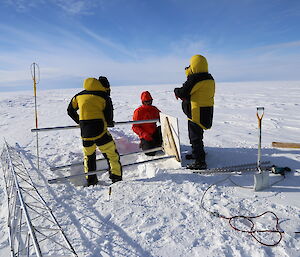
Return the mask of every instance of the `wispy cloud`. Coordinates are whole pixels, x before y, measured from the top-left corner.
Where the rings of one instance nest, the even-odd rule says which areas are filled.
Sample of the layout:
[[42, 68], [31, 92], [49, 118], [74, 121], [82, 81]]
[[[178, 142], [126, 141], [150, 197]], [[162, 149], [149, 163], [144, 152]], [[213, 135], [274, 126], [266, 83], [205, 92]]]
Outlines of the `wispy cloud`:
[[[202, 53], [207, 57], [209, 64], [210, 71], [214, 76], [217, 82], [226, 81], [255, 80], [299, 80], [300, 54], [298, 50], [292, 54], [284, 54], [284, 51], [300, 46], [298, 41], [265, 46], [264, 50], [255, 48], [247, 51], [218, 55], [212, 51], [199, 51], [206, 47], [201, 45], [187, 47], [192, 50], [188, 53], [184, 47], [188, 46], [180, 42], [176, 45], [175, 50], [164, 55], [160, 55], [152, 51], [152, 55], [142, 56], [138, 56], [138, 58], [127, 58], [127, 60], [117, 60], [104, 51], [99, 47], [95, 47], [81, 38], [71, 34], [66, 41], [63, 42], [58, 46], [52, 44], [44, 45], [43, 49], [47, 47], [47, 51], [36, 49], [23, 48], [13, 52], [4, 52], [0, 50], [0, 62], [7, 65], [2, 66], [0, 70], [1, 81], [0, 86], [5, 87], [9, 84], [19, 84], [22, 82], [24, 86], [31, 85], [31, 76], [29, 67], [32, 62], [36, 62], [40, 65], [41, 73], [41, 87], [45, 86], [50, 87], [54, 80], [59, 83], [51, 86], [58, 87], [80, 86], [83, 78], [91, 76], [96, 77], [100, 75], [105, 75], [109, 77], [113, 85], [132, 84], [143, 84], [182, 83], [185, 79], [184, 68], [188, 63], [190, 58], [193, 54]], [[103, 44], [107, 43], [110, 47], [123, 50], [122, 46], [101, 38]], [[68, 85], [68, 81], [73, 84], [76, 78], [79, 84]], [[26, 38], [30, 36], [23, 32], [22, 36]], [[125, 50], [124, 54], [131, 55], [130, 51]], [[184, 51], [187, 54], [177, 54]], [[64, 84], [60, 84], [59, 81], [64, 81]], [[38, 37], [32, 39], [38, 41]], [[278, 49], [274, 53], [272, 49]], [[278, 54], [279, 48], [282, 53]]]
[[206, 53], [210, 51], [209, 46], [209, 45], [205, 39], [193, 36], [189, 36], [191, 37], [185, 37], [184, 39], [180, 39], [176, 41], [172, 41], [170, 45], [170, 51], [174, 54], [178, 55], [179, 56], [186, 56], [193, 55], [196, 53], [202, 53], [202, 54]]
[[25, 12], [40, 5], [45, 3], [45, 0], [3, 0], [4, 4], [11, 5], [15, 7], [17, 11]]
[[285, 49], [286, 50], [293, 49], [299, 47], [300, 47], [300, 41], [289, 41], [291, 42], [279, 43], [275, 44], [271, 44], [255, 48], [251, 49], [251, 51], [272, 51], [277, 50], [281, 51]]
[[117, 51], [123, 54], [132, 58], [136, 58], [136, 54], [134, 52], [127, 50], [125, 46], [121, 44], [116, 43], [111, 40], [100, 35], [83, 26], [78, 25], [79, 27], [82, 31], [93, 39], [94, 39], [102, 44], [111, 48], [112, 50]]
[[260, 47], [256, 47], [245, 49], [239, 49], [227, 53], [219, 54], [212, 52], [209, 53], [210, 63], [211, 70], [221, 78], [226, 81], [251, 80], [300, 80], [299, 72], [296, 71], [300, 69], [300, 41], [296, 40], [297, 41], [290, 41], [282, 43], [268, 44]]
[[53, 3], [61, 8], [66, 12], [72, 14], [85, 14], [87, 15], [92, 14], [94, 9], [100, 5], [102, 1], [88, 0], [51, 0]]
[[51, 4], [58, 7], [65, 12], [74, 15], [80, 14], [81, 15], [89, 15], [94, 13], [93, 10], [103, 4], [103, 1], [99, 0], [3, 0], [5, 4], [13, 6], [19, 11], [24, 12], [26, 12], [34, 8]]
[[[30, 63], [36, 62], [40, 65], [41, 73], [41, 86], [48, 84], [48, 88], [52, 86], [57, 87], [75, 87], [74, 81], [78, 81], [80, 86], [83, 77], [105, 75], [109, 77], [113, 85], [130, 84], [145, 84], [182, 83], [185, 79], [184, 68], [188, 63], [191, 56], [199, 53], [205, 55], [208, 59], [210, 70], [217, 81], [260, 80], [285, 80], [290, 79], [299, 80], [300, 58], [300, 41], [293, 41], [277, 44], [269, 44], [262, 47], [225, 52], [220, 49], [214, 49], [210, 38], [205, 38], [202, 34], [189, 36], [185, 35], [184, 39], [172, 40], [164, 45], [165, 52], [158, 48], [148, 48], [143, 44], [135, 49], [115, 39], [106, 37], [76, 20], [71, 25], [77, 29], [72, 30], [54, 23], [41, 20], [40, 25], [44, 30], [34, 31], [10, 25], [0, 25], [0, 32], [2, 36], [0, 43], [10, 46], [6, 48], [0, 47], [0, 87], [7, 87], [7, 85], [31, 85]], [[67, 1], [57, 0], [50, 0], [62, 9], [74, 14], [87, 12], [91, 6], [85, 6], [89, 1], [84, 2], [72, 0]], [[33, 1], [24, 1], [18, 0], [14, 3], [23, 6]], [[70, 6], [75, 3], [78, 3], [72, 11]], [[45, 0], [38, 0], [38, 4], [43, 4]]]

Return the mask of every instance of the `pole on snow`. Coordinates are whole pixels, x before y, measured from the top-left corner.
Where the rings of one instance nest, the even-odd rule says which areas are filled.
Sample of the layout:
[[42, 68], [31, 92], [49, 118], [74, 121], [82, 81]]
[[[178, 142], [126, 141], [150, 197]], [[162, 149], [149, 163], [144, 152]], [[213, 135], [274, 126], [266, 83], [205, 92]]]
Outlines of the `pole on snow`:
[[262, 119], [264, 115], [264, 107], [257, 107], [257, 111], [256, 114], [258, 121], [259, 143], [258, 141], [258, 151], [257, 168], [258, 172], [255, 174], [254, 175], [254, 190], [257, 191], [261, 190], [269, 186], [269, 171], [267, 170], [263, 171], [261, 168], [261, 145]]
[[[88, 175], [101, 174], [108, 172], [107, 168], [102, 170], [90, 171], [91, 172], [78, 174], [68, 176], [60, 177], [53, 179], [48, 180], [49, 185], [50, 184], [53, 184], [59, 182], [67, 181], [67, 180], [71, 179]], [[137, 165], [150, 162], [167, 159], [176, 157], [175, 155], [172, 155], [168, 156], [163, 156], [158, 158], [146, 160], [134, 163], [131, 163], [127, 164], [121, 166], [123, 167], [127, 167], [135, 165]]]
[[[156, 147], [158, 148], [154, 148], [142, 151], [138, 151], [124, 154], [120, 154], [120, 157], [124, 156], [128, 156], [137, 154], [142, 153], [146, 154], [147, 153], [154, 152], [158, 151], [163, 150], [163, 147]], [[66, 168], [74, 167], [82, 165], [84, 165], [84, 162], [75, 162], [77, 163], [73, 163], [59, 166], [54, 167], [50, 167], [50, 170], [53, 171], [54, 171]], [[95, 160], [98, 161], [107, 160], [104, 158], [100, 158], [98, 159]]]
[[[79, 128], [79, 125], [71, 125], [69, 126], [63, 126], [51, 127], [39, 128], [31, 129], [31, 132], [39, 132], [55, 130], [63, 130]], [[150, 120], [146, 120], [128, 121], [123, 121], [115, 122], [114, 125], [134, 124], [143, 124], [148, 123], [159, 122], [159, 119], [152, 119]]]
[[[37, 93], [36, 86], [39, 82], [40, 77], [39, 74], [39, 67], [35, 62], [31, 64], [31, 73], [33, 81], [34, 98], [35, 112], [35, 128], [38, 129], [38, 120], [37, 103]], [[36, 137], [37, 155], [37, 168], [39, 171], [39, 146], [38, 131], [36, 131]], [[38, 80], [37, 82], [36, 69], [38, 73]]]

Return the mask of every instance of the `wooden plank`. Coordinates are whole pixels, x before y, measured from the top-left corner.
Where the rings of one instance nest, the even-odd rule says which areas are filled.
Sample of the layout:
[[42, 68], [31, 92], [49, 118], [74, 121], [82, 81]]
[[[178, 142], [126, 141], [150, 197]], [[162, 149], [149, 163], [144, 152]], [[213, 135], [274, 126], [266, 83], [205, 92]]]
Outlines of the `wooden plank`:
[[165, 132], [166, 132], [165, 134], [167, 138], [168, 144], [167, 143], [169, 149], [167, 150], [171, 150], [170, 151], [171, 156], [173, 153], [176, 157], [176, 159], [179, 163], [180, 161], [180, 159], [178, 151], [173, 135], [170, 125], [168, 117], [165, 118], [166, 123]]
[[283, 148], [300, 148], [300, 143], [296, 143], [280, 142], [272, 142], [272, 147]]
[[181, 162], [180, 151], [180, 144], [179, 137], [178, 122], [177, 118], [161, 113], [160, 114], [160, 120], [162, 133], [163, 143], [163, 147], [166, 154], [171, 155], [175, 155], [178, 162]]

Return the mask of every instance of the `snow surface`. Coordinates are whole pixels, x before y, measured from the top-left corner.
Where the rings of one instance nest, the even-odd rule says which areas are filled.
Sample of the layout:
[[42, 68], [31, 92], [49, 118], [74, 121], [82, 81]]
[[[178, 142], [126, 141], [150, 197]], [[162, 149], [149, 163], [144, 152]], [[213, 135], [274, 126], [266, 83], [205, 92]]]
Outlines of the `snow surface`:
[[[29, 130], [35, 126], [34, 117], [34, 99], [31, 91], [1, 93], [0, 100], [1, 117], [0, 122], [0, 132], [10, 145], [21, 151], [33, 179], [39, 185], [38, 189], [49, 205], [79, 256], [255, 256], [300, 256], [300, 235], [293, 232], [300, 231], [300, 149], [284, 149], [272, 148], [271, 141], [300, 142], [300, 82], [254, 82], [250, 83], [217, 83], [216, 89], [214, 122], [211, 130], [206, 131], [204, 137], [208, 167], [219, 167], [257, 161], [258, 134], [256, 112], [256, 106], [265, 106], [265, 113], [262, 123], [262, 161], [269, 161], [278, 166], [289, 166], [292, 170], [284, 180], [261, 192], [254, 192], [251, 188], [253, 184], [253, 173], [231, 175], [230, 180], [224, 181], [213, 187], [204, 195], [209, 186], [227, 177], [229, 174], [213, 175], [199, 175], [179, 166], [174, 159], [124, 168], [124, 181], [113, 185], [111, 198], [109, 199], [107, 186], [84, 187], [75, 185], [78, 181], [49, 185], [46, 180], [59, 176], [78, 173], [79, 169], [51, 171], [49, 167], [82, 161], [81, 141], [79, 137], [79, 129], [63, 131], [51, 131], [39, 133], [40, 151], [40, 171], [36, 167], [36, 136]], [[181, 149], [182, 155], [190, 150], [187, 128], [187, 120], [181, 109], [181, 103], [174, 98], [173, 90], [177, 85], [159, 85], [161, 86], [112, 87], [112, 95], [115, 111], [115, 121], [131, 120], [134, 109], [140, 105], [140, 93], [145, 90], [149, 90], [154, 98], [154, 103], [162, 112], [179, 118]], [[280, 227], [284, 232], [282, 241], [275, 247], [262, 246], [251, 235], [233, 230], [226, 220], [211, 215], [201, 207], [201, 199], [204, 194], [203, 202], [206, 209], [217, 212], [227, 217], [236, 215], [255, 216], [268, 210], [276, 213], [279, 218]], [[67, 115], [66, 109], [71, 97], [82, 89], [38, 91], [38, 107], [39, 127], [75, 125]], [[138, 150], [138, 139], [131, 129], [131, 125], [120, 125], [110, 129], [121, 154]], [[9, 256], [9, 246], [6, 221], [7, 213], [7, 204], [3, 177], [0, 173], [0, 256]], [[270, 215], [254, 220], [258, 228], [275, 228], [275, 221]], [[153, 158], [140, 154], [122, 159], [123, 164]], [[278, 234], [264, 233], [260, 238], [267, 243], [275, 242], [278, 238]], [[278, 175], [270, 174], [271, 184], [283, 178]], [[100, 178], [108, 183], [108, 175], [104, 174]], [[183, 167], [188, 163], [183, 160]]]

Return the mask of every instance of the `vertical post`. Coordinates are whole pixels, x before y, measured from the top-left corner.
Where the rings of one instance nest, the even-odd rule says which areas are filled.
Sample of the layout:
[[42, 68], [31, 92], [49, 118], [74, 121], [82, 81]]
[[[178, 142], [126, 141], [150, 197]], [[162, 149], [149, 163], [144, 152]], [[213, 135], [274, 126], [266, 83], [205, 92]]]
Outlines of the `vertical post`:
[[[37, 83], [36, 78], [36, 66], [39, 69], [37, 64], [36, 63], [32, 63], [31, 68], [32, 75], [33, 81], [34, 96], [35, 110], [35, 127], [37, 130], [38, 126], [38, 121], [37, 104], [37, 92], [36, 87]], [[39, 145], [38, 132], [36, 132], [36, 138], [37, 156], [37, 168], [39, 171]], [[32, 70], [33, 68], [33, 72]]]

